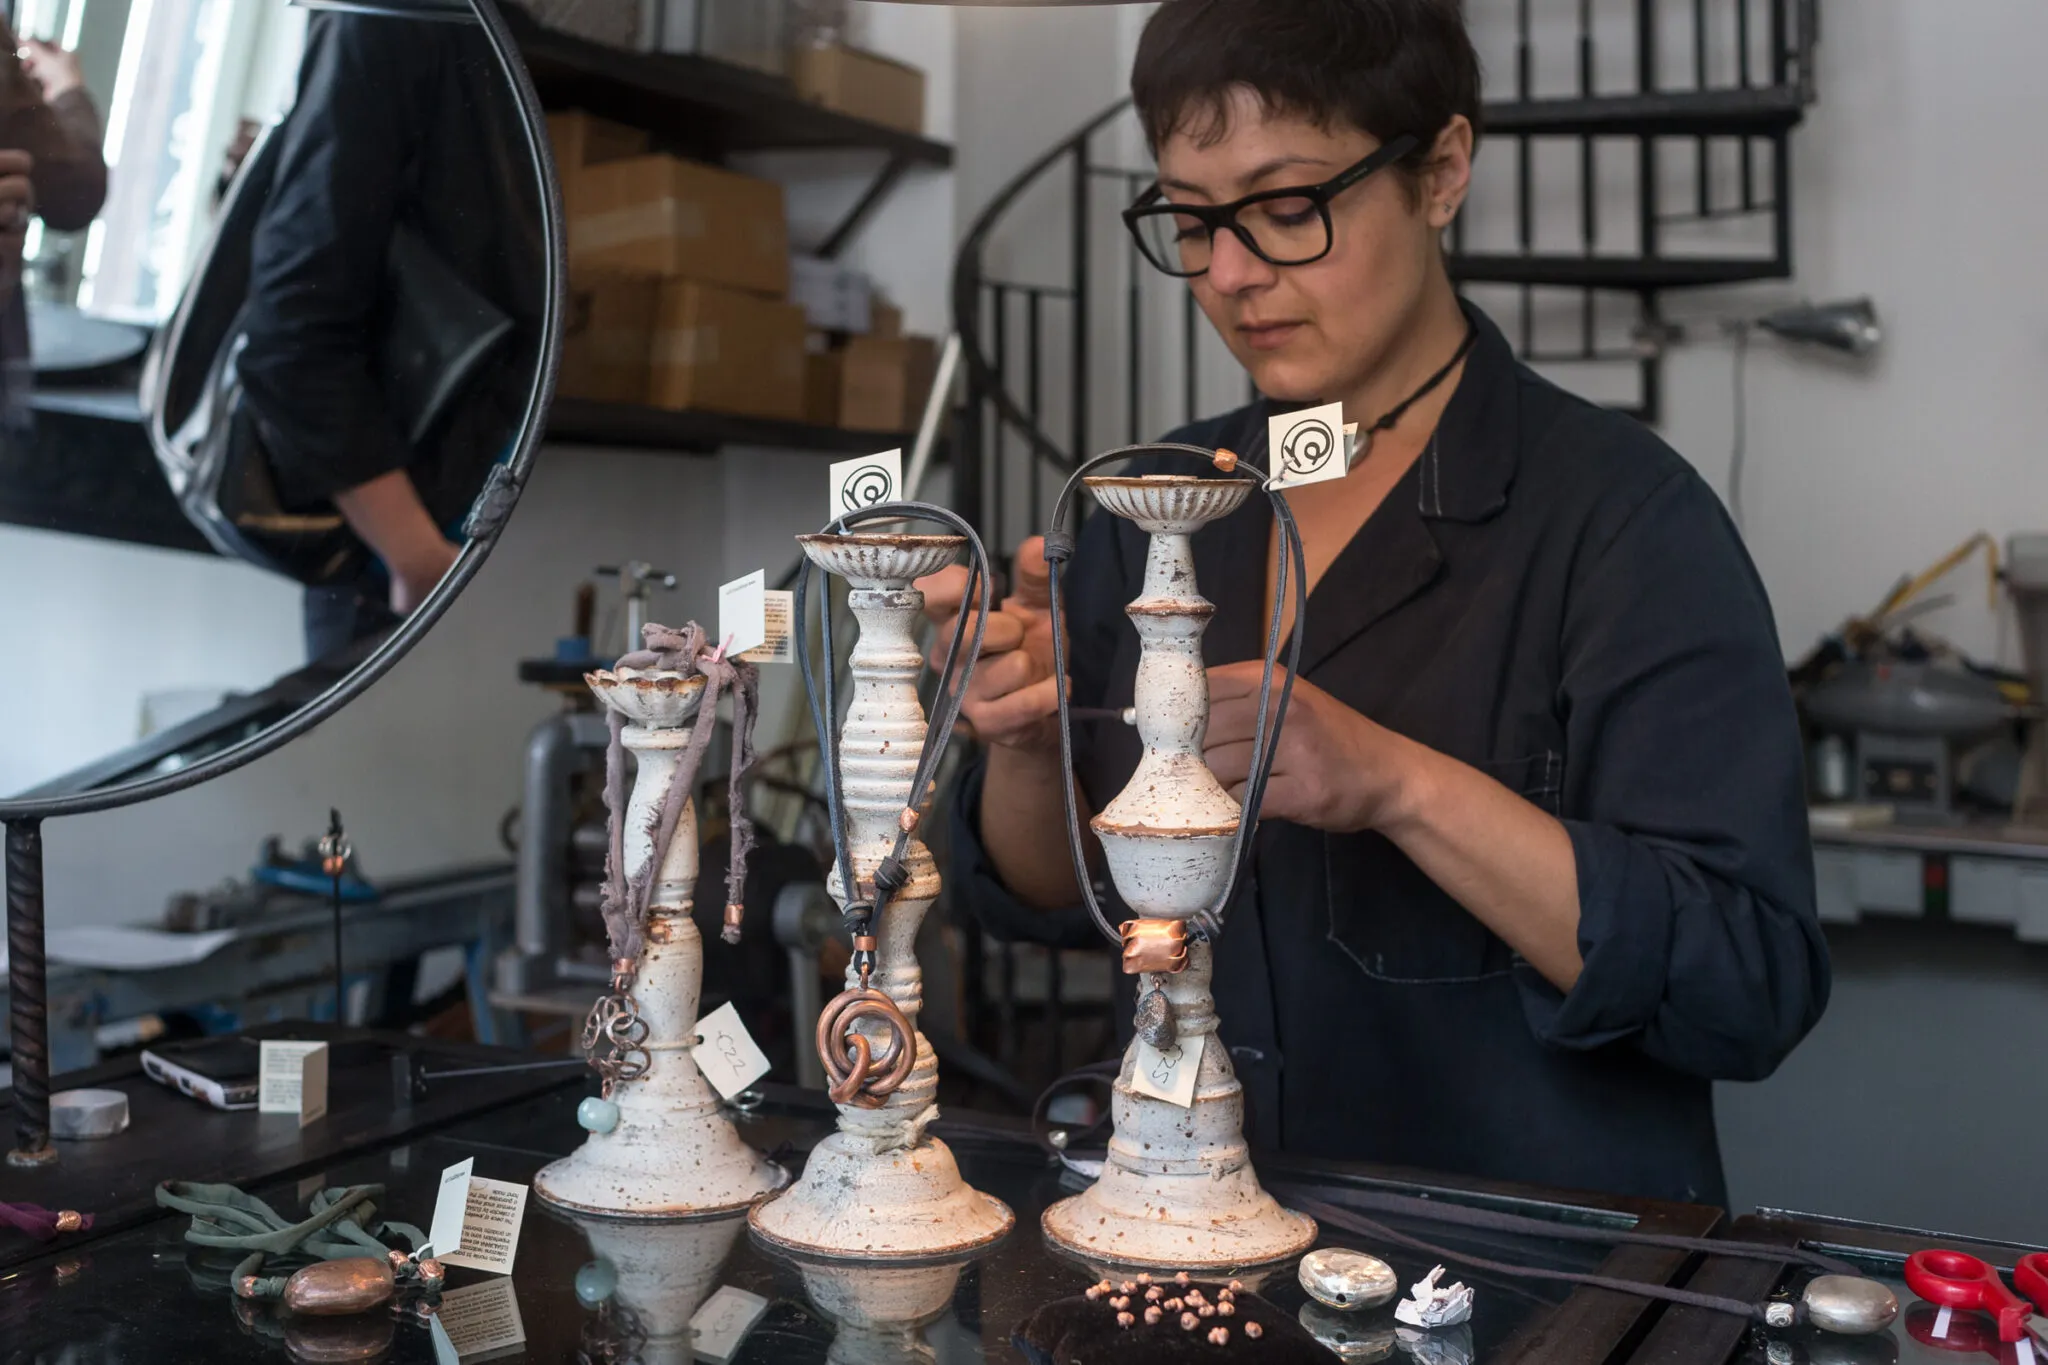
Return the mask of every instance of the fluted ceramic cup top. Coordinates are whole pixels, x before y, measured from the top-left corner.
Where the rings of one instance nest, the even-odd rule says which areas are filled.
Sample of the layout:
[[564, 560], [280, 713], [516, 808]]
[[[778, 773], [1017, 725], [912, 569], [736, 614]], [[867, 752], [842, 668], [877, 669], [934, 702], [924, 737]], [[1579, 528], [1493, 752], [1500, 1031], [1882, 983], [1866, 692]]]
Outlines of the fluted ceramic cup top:
[[673, 728], [686, 724], [696, 711], [707, 681], [702, 675], [685, 675], [669, 670], [640, 670], [622, 668], [615, 670], [599, 670], [585, 675], [585, 681], [604, 704], [623, 715], [630, 724], [659, 728]]
[[1202, 525], [1235, 512], [1256, 485], [1250, 480], [1174, 475], [1143, 476], [1090, 476], [1084, 482], [1103, 509], [1132, 521], [1149, 534], [1190, 534]]
[[951, 535], [891, 534], [821, 534], [798, 535], [797, 539], [810, 559], [827, 572], [848, 580], [858, 590], [906, 591], [916, 579], [948, 567], [967, 542], [964, 537]]

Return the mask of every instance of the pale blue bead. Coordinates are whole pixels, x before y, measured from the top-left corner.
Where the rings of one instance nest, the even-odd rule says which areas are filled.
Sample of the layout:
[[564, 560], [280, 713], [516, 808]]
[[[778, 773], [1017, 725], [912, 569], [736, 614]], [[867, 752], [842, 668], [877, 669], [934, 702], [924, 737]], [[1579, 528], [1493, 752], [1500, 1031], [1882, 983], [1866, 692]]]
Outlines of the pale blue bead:
[[611, 1299], [617, 1289], [617, 1271], [608, 1259], [601, 1258], [579, 1268], [574, 1279], [574, 1291], [580, 1303], [592, 1308]]
[[593, 1133], [608, 1134], [616, 1129], [620, 1121], [620, 1110], [616, 1103], [600, 1097], [588, 1097], [581, 1101], [577, 1110], [577, 1120], [580, 1126]]

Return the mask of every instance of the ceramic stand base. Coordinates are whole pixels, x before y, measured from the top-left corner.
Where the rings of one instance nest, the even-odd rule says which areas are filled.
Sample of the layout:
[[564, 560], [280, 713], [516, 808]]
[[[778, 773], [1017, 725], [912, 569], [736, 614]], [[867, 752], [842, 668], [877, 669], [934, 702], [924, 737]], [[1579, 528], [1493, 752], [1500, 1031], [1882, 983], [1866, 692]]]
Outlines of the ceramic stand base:
[[966, 1186], [949, 1147], [928, 1135], [912, 1146], [880, 1154], [857, 1136], [841, 1132], [826, 1136], [810, 1154], [801, 1182], [786, 1193], [758, 1205], [749, 1216], [753, 1231], [773, 1245], [810, 1256], [873, 1259], [927, 1258], [971, 1251], [999, 1241], [1014, 1225], [1014, 1216], [1003, 1202]]

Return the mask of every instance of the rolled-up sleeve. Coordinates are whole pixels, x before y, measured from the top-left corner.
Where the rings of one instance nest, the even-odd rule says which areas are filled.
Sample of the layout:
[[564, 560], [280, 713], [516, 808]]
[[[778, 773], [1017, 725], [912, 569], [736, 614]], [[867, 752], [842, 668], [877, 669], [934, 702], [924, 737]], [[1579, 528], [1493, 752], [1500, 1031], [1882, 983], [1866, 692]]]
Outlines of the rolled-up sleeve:
[[1765, 591], [1713, 492], [1688, 468], [1663, 480], [1590, 549], [1566, 607], [1560, 708], [1567, 719], [1563, 816], [1577, 863], [1583, 972], [1567, 995], [1528, 970], [1518, 972], [1529, 1023], [1545, 1043], [1580, 1050], [1624, 1043], [1679, 1071], [1713, 1079], [1754, 1080], [1769, 1075], [1818, 1019], [1829, 992], [1828, 952], [1817, 919], [1799, 732]]
[[[1026, 905], [1011, 894], [989, 858], [980, 831], [987, 771], [986, 754], [978, 754], [962, 773], [950, 803], [949, 881], [961, 906], [995, 938], [1070, 948], [1095, 947], [1102, 942], [1084, 904], [1045, 911]], [[1101, 707], [1116, 649], [1115, 628], [1123, 622], [1122, 607], [1128, 598], [1114, 517], [1097, 513], [1083, 525], [1072, 564], [1062, 575], [1062, 602], [1066, 614], [1071, 702], [1074, 706]], [[1075, 763], [1084, 769], [1086, 742], [1095, 727], [1080, 723], [1074, 727]], [[1065, 859], [1069, 853], [1062, 847], [1047, 854]]]

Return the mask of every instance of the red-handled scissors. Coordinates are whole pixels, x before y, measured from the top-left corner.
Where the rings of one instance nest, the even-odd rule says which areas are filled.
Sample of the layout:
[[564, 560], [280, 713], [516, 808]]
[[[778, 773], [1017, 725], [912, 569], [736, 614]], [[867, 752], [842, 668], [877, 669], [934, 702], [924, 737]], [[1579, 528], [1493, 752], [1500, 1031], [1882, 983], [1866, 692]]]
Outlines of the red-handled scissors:
[[2030, 1333], [2043, 1347], [2048, 1347], [2048, 1319], [2039, 1315], [2037, 1305], [2048, 1309], [2048, 1252], [2023, 1256], [2016, 1264], [2013, 1276], [2017, 1294], [2008, 1289], [1994, 1268], [1977, 1257], [1951, 1250], [1927, 1250], [1914, 1253], [1905, 1264], [1904, 1277], [1909, 1287], [1921, 1298], [1947, 1307], [1977, 1309], [1995, 1316], [2000, 1340], [2009, 1343], [2024, 1341]]

